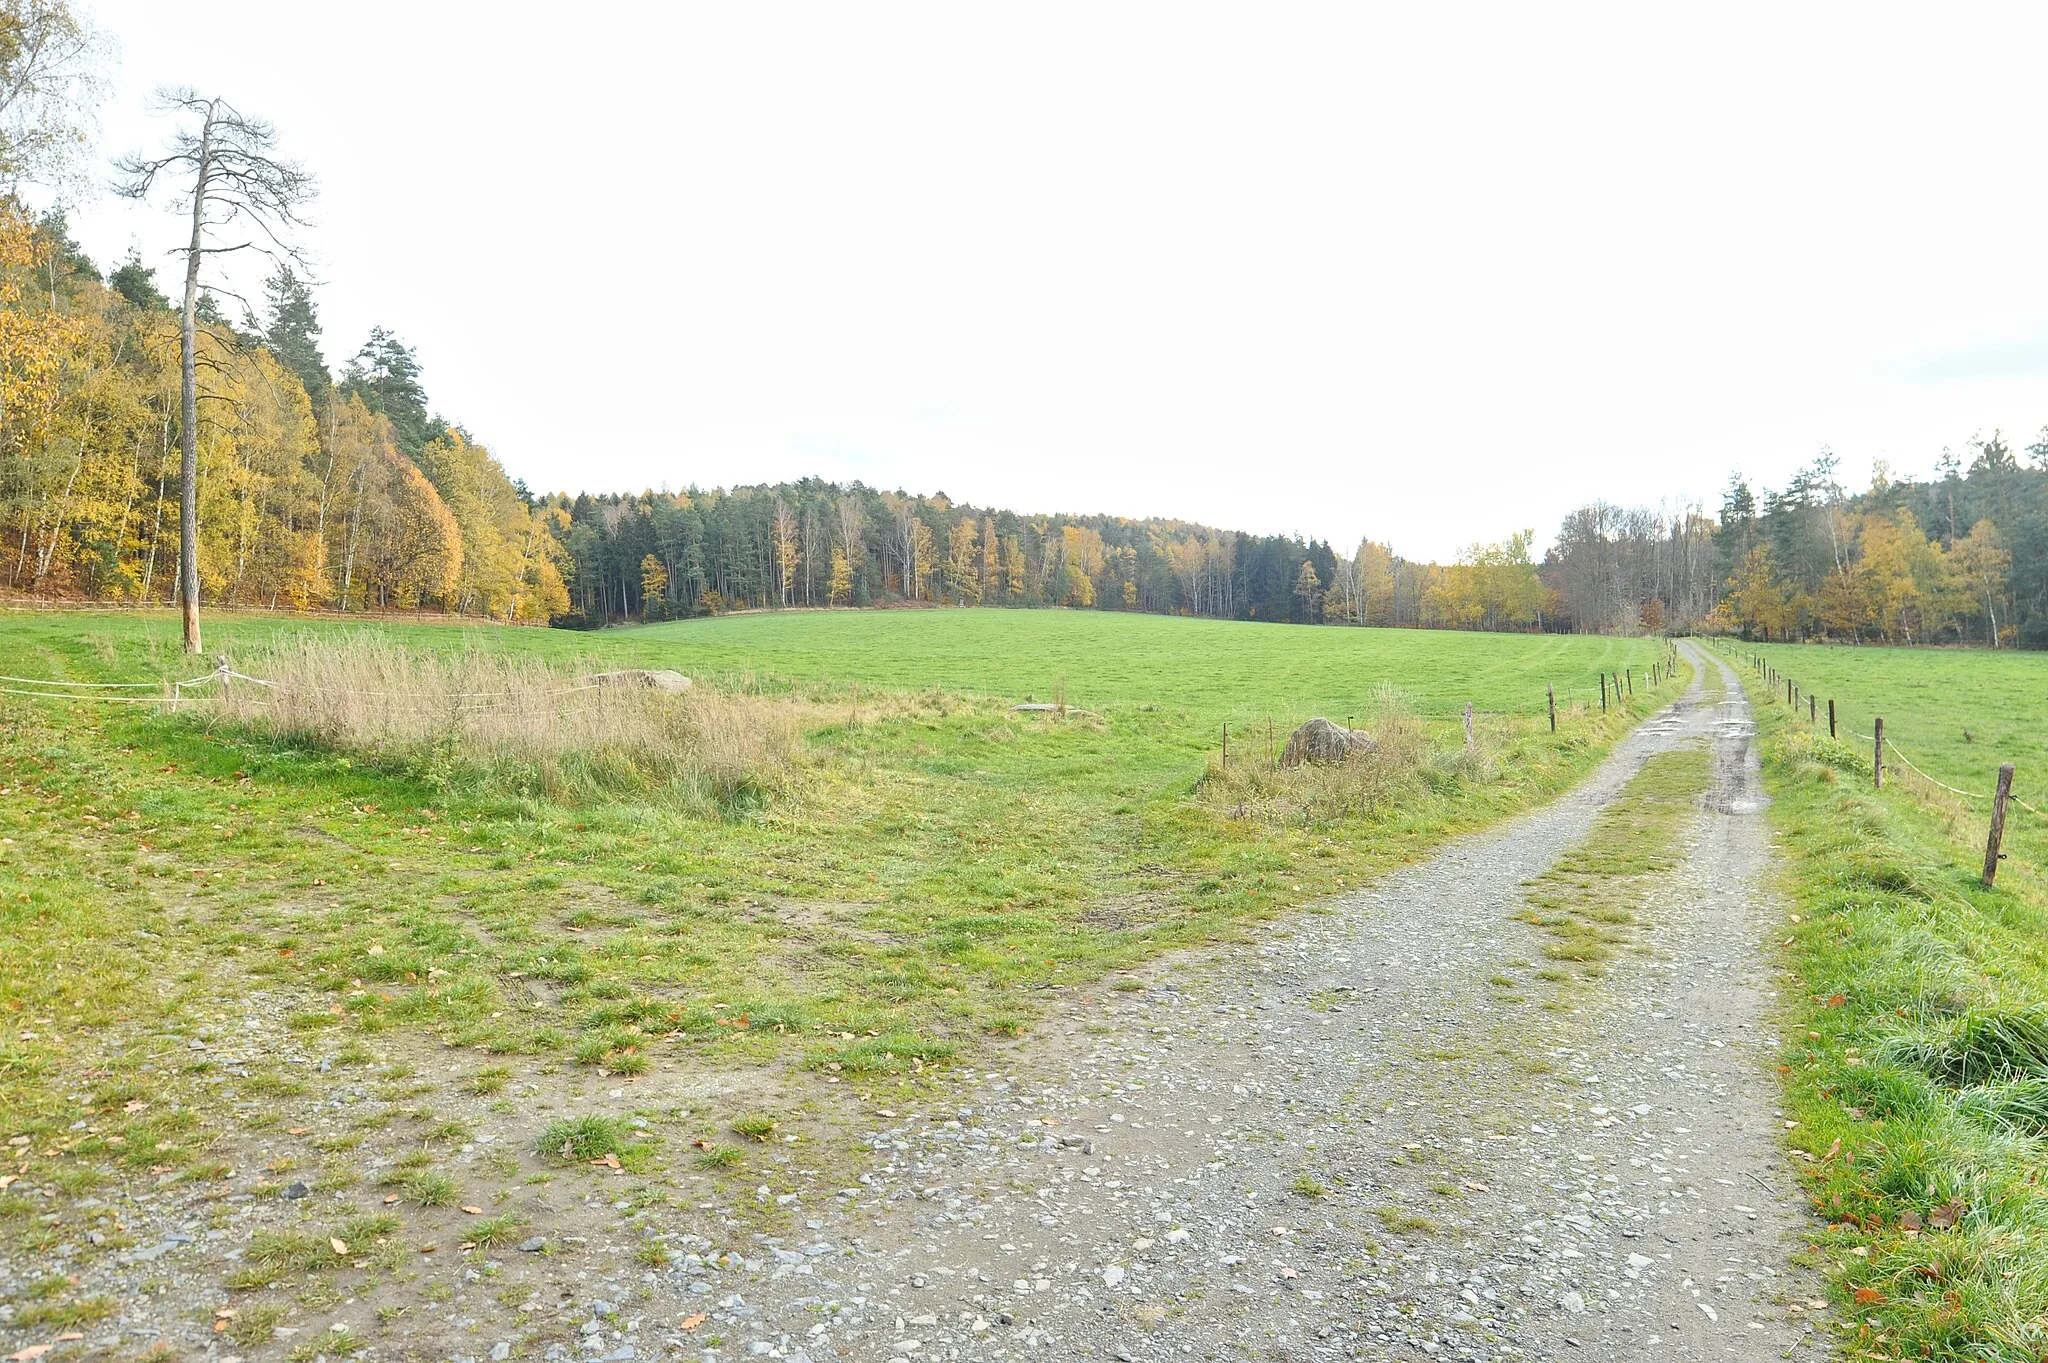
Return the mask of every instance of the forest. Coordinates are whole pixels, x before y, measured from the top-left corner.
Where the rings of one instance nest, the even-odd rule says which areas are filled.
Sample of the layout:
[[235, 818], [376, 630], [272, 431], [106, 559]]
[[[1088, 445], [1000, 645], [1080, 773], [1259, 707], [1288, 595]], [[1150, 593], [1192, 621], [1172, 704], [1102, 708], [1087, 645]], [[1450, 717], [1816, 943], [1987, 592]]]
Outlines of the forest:
[[[1282, 622], [1556, 631], [1707, 629], [1756, 637], [2048, 645], [2048, 433], [2020, 458], [1999, 433], [1971, 443], [1967, 461], [1944, 451], [1929, 480], [1878, 478], [1860, 493], [1845, 490], [1827, 453], [1777, 491], [1734, 480], [1715, 516], [1695, 503], [1631, 509], [1595, 501], [1570, 513], [1540, 560], [1528, 530], [1470, 548], [1450, 564], [1414, 561], [1369, 538], [1352, 548], [1171, 520], [1022, 512], [826, 480], [614, 494], [534, 494], [464, 427], [433, 413], [413, 349], [379, 328], [332, 374], [312, 289], [286, 265], [267, 280], [261, 310], [231, 321], [210, 293], [199, 300], [199, 558], [202, 599], [208, 607], [443, 612], [580, 627], [755, 609], [898, 606], [1000, 606], [1142, 611]], [[8, 206], [0, 217], [0, 549], [0, 582], [12, 596], [172, 605], [178, 526], [178, 316], [147, 265], [133, 256], [103, 274], [68, 237], [63, 216]]]

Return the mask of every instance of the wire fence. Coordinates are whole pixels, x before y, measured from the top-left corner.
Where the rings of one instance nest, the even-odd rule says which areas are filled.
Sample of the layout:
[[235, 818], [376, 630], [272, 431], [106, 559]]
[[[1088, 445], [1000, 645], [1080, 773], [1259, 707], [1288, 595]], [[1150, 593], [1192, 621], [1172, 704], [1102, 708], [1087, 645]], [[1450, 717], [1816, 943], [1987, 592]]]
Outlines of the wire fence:
[[[1960, 799], [1997, 807], [2001, 794], [1969, 791], [1940, 780], [1911, 759], [1888, 734], [1883, 734], [1883, 719], [1879, 718], [1874, 729], [1868, 733], [1851, 735], [1871, 745], [1873, 757], [1883, 752], [1928, 785]], [[1797, 715], [1801, 696], [1808, 699], [1807, 712], [1809, 721], [1818, 726], [1818, 696], [1781, 672], [1765, 656], [1752, 654], [1748, 659], [1751, 669], [1768, 685], [1773, 700], [1787, 704]], [[2003, 794], [2003, 800], [2048, 823], [2048, 813], [2008, 791]], [[1831, 737], [1838, 737], [1836, 704], [1831, 697], [1827, 702], [1827, 723]], [[1883, 762], [1874, 763], [1874, 777], [1881, 786]]]
[[[273, 690], [290, 691], [328, 697], [363, 697], [402, 701], [412, 699], [399, 692], [313, 687], [264, 679], [234, 670], [224, 659], [216, 669], [199, 677], [182, 680], [142, 682], [97, 682], [52, 678], [31, 678], [0, 674], [0, 694], [48, 700], [125, 704], [175, 704], [187, 698], [187, 691], [209, 686], [227, 687], [238, 681]], [[606, 682], [596, 678], [585, 678], [572, 685], [527, 693], [507, 691], [457, 693], [449, 698], [463, 702], [527, 702], [602, 689]], [[154, 691], [151, 695], [110, 695], [104, 691]]]

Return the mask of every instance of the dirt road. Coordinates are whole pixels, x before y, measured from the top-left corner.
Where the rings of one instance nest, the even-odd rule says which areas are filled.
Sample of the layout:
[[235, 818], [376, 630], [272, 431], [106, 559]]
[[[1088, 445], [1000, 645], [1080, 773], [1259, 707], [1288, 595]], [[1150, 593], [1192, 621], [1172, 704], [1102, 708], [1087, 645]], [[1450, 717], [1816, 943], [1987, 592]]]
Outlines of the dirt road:
[[[1777, 912], [1761, 880], [1769, 852], [1748, 708], [1731, 673], [1695, 651], [1701, 677], [1721, 676], [1639, 730], [1573, 795], [1278, 931], [1254, 951], [1162, 965], [1142, 992], [1103, 992], [1000, 1072], [968, 1076], [959, 1111], [922, 1115], [876, 1134], [888, 1166], [816, 1225], [820, 1244], [782, 1248], [781, 1262], [739, 1294], [731, 1347], [785, 1357], [907, 1359], [1091, 1357], [1767, 1359], [1825, 1352], [1815, 1285], [1787, 1265], [1802, 1220], [1783, 1152], [1769, 1012], [1779, 984], [1763, 950]], [[1488, 981], [1541, 955], [1539, 930], [1513, 920], [1525, 881], [1549, 867], [1651, 754], [1701, 742], [1712, 748], [1713, 788], [1688, 837], [1689, 853], [1643, 909], [1650, 950], [1544, 1006]]]

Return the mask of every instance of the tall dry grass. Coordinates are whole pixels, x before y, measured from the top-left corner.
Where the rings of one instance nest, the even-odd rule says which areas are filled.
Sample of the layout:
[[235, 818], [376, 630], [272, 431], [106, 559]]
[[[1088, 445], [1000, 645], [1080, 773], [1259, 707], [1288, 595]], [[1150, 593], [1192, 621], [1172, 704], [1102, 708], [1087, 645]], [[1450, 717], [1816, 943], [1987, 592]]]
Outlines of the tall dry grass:
[[237, 668], [270, 684], [236, 681], [214, 704], [219, 718], [282, 743], [337, 751], [397, 765], [442, 786], [485, 785], [507, 793], [563, 798], [665, 792], [727, 809], [760, 802], [788, 787], [802, 747], [798, 717], [789, 705], [700, 686], [680, 693], [592, 680], [585, 674], [540, 662], [480, 651], [414, 652], [373, 633], [340, 637], [302, 636], [237, 661]]
[[1276, 827], [1314, 825], [1347, 819], [1380, 817], [1428, 795], [1448, 793], [1464, 783], [1489, 781], [1497, 774], [1498, 752], [1490, 728], [1481, 730], [1473, 747], [1464, 746], [1461, 734], [1451, 743], [1439, 745], [1396, 688], [1384, 683], [1374, 693], [1361, 728], [1373, 738], [1373, 746], [1338, 764], [1279, 767], [1276, 752], [1238, 753], [1236, 744], [1228, 768], [1212, 762], [1196, 791], [1200, 802], [1227, 815]]

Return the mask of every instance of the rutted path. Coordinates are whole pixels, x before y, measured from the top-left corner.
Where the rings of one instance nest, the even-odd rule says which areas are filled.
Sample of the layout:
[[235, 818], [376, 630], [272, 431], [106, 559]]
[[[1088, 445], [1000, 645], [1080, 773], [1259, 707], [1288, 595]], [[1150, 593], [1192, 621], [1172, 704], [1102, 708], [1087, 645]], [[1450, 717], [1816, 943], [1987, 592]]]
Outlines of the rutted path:
[[[910, 1115], [875, 1135], [887, 1162], [856, 1195], [811, 1210], [814, 1244], [773, 1247], [757, 1281], [706, 1302], [731, 1351], [810, 1359], [1105, 1357], [1766, 1359], [1824, 1353], [1815, 1284], [1787, 1265], [1802, 1220], [1782, 1146], [1768, 1013], [1777, 981], [1761, 950], [1775, 912], [1759, 884], [1768, 853], [1749, 710], [1731, 673], [1695, 649], [1694, 666], [1721, 670], [1726, 696], [1709, 704], [1701, 688], [1624, 740], [1592, 779], [1569, 797], [1274, 932], [1255, 952], [1161, 965], [1142, 992], [1105, 992], [1001, 1071], [964, 1076], [958, 1110]], [[1704, 740], [1713, 750], [1713, 790], [1688, 837], [1689, 856], [1643, 913], [1650, 953], [1619, 960], [1603, 981], [1517, 1002], [1486, 982], [1504, 966], [1541, 958], [1540, 931], [1511, 920], [1525, 881], [1551, 866], [1652, 753]], [[680, 1339], [648, 1320], [640, 1340]]]

